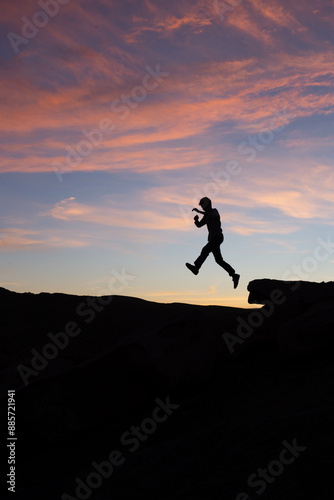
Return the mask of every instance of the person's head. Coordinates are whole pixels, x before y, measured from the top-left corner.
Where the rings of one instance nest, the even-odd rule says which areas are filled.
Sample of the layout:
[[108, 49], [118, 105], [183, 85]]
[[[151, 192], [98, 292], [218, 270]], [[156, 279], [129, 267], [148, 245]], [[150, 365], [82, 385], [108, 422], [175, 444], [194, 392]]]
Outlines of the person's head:
[[211, 200], [207, 197], [203, 197], [199, 202], [200, 207], [201, 206], [204, 211], [207, 211], [212, 209], [212, 204]]

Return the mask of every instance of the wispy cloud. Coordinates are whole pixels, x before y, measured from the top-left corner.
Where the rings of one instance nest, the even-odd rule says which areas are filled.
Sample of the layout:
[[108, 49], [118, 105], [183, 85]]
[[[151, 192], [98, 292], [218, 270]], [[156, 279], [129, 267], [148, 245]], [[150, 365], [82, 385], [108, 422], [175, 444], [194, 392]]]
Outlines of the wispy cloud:
[[23, 246], [27, 247], [28, 246], [39, 244], [40, 240], [34, 237], [37, 233], [36, 231], [32, 231], [23, 229], [13, 228], [7, 228], [3, 229], [0, 229], [0, 248], [8, 250], [14, 250]]
[[66, 237], [59, 235], [54, 235], [44, 231], [36, 231], [19, 228], [5, 228], [0, 230], [0, 252], [25, 251], [39, 251], [58, 247], [73, 248], [86, 246], [88, 242], [68, 236]]
[[[0, 81], [1, 108], [6, 119], [0, 125], [0, 129], [6, 138], [0, 172], [52, 172], [52, 162], [64, 162], [68, 145], [74, 148], [85, 138], [81, 131], [95, 129], [103, 118], [112, 120], [118, 130], [104, 137], [103, 141], [74, 171], [114, 171], [120, 168], [139, 171], [181, 168], [218, 161], [222, 151], [212, 148], [225, 143], [226, 151], [231, 147], [232, 133], [242, 135], [261, 131], [266, 127], [275, 110], [287, 109], [298, 120], [316, 115], [331, 113], [334, 103], [333, 69], [334, 55], [331, 45], [322, 46], [321, 52], [314, 45], [313, 50], [293, 50], [281, 44], [274, 50], [251, 55], [237, 54], [232, 58], [207, 57], [205, 53], [196, 61], [192, 47], [186, 46], [188, 57], [168, 62], [150, 47], [150, 59], [160, 63], [171, 76], [151, 96], [134, 108], [124, 121], [111, 111], [110, 104], [141, 83], [147, 62], [127, 40], [126, 36], [142, 37], [146, 29], [173, 36], [164, 42], [170, 50], [175, 50], [175, 34], [190, 26], [199, 39], [205, 35], [201, 30], [214, 30], [217, 41], [224, 43], [223, 27], [215, 25], [213, 2], [175, 2], [174, 9], [159, 2], [145, 2], [128, 18], [119, 2], [100, 3], [110, 16], [103, 15], [99, 8], [86, 10], [83, 5], [69, 4], [69, 14], [62, 17], [62, 31], [57, 23], [51, 23], [45, 36], [50, 45], [37, 45], [37, 39], [18, 58], [6, 64], [6, 77]], [[236, 28], [264, 43], [277, 44], [276, 29], [287, 29], [304, 39], [298, 18], [301, 9], [290, 5], [289, 10], [278, 1], [241, 3], [227, 18], [228, 26]], [[103, 43], [109, 26], [115, 28], [117, 15], [126, 23], [115, 29], [111, 44]], [[218, 136], [212, 132], [224, 123], [230, 124]], [[7, 10], [8, 17], [14, 17], [13, 9]], [[205, 48], [208, 54], [212, 48], [213, 43]], [[267, 28], [263, 27], [264, 18], [269, 23]], [[131, 35], [125, 26], [131, 26]]]
[[44, 214], [49, 215], [56, 219], [61, 219], [65, 221], [82, 221], [93, 224], [99, 224], [114, 227], [140, 229], [171, 230], [175, 231], [188, 229], [184, 221], [178, 217], [167, 216], [155, 211], [143, 208], [135, 209], [129, 209], [118, 207], [116, 203], [102, 206], [93, 206], [75, 201], [75, 198], [71, 198], [63, 200], [55, 205], [51, 210]]

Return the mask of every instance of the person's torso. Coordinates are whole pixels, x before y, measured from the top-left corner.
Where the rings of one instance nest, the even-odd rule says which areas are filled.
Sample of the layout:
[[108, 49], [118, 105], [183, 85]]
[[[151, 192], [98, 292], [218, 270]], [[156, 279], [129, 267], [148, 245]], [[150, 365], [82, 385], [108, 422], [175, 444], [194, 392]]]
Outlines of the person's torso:
[[214, 208], [213, 208], [205, 214], [206, 218], [209, 235], [209, 239], [216, 237], [218, 237], [222, 235], [222, 231], [220, 217], [218, 210]]

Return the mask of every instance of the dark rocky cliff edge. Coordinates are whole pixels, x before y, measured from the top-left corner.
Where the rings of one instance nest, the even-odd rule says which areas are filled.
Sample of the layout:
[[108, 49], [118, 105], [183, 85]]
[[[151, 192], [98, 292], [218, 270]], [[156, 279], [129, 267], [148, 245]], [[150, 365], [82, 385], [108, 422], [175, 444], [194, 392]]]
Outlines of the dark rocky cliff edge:
[[[334, 389], [333, 345], [334, 325], [334, 283], [293, 282], [259, 279], [248, 283], [249, 304], [259, 304], [259, 308], [240, 309], [221, 306], [201, 306], [175, 303], [162, 304], [124, 296], [86, 297], [61, 294], [16, 293], [0, 288], [1, 446], [3, 457], [0, 498], [38, 499], [161, 499], [296, 500], [301, 499], [326, 500], [332, 496]], [[15, 496], [8, 488], [7, 411], [8, 390], [15, 390], [16, 433], [15, 452]]]

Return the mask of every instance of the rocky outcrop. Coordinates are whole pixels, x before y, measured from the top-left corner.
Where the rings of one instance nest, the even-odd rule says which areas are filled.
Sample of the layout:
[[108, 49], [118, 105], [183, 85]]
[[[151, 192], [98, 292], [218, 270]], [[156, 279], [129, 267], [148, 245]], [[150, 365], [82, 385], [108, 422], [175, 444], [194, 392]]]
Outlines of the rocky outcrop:
[[300, 281], [286, 281], [266, 279], [259, 279], [250, 282], [248, 286], [249, 296], [249, 303], [264, 304], [263, 310], [267, 309], [271, 313], [267, 315], [268, 321], [272, 320], [270, 334], [274, 331], [277, 345], [280, 351], [286, 354], [305, 355], [311, 356], [322, 352], [323, 354], [332, 349], [334, 330], [334, 282], [324, 282], [320, 283]]
[[265, 301], [272, 300], [276, 295], [280, 295], [282, 299], [287, 299], [291, 304], [303, 303], [309, 305], [320, 302], [325, 300], [334, 299], [334, 282], [324, 282], [320, 283], [303, 281], [289, 281], [269, 279], [257, 279], [249, 282], [247, 289], [249, 293], [248, 303], [253, 304], [264, 304]]

